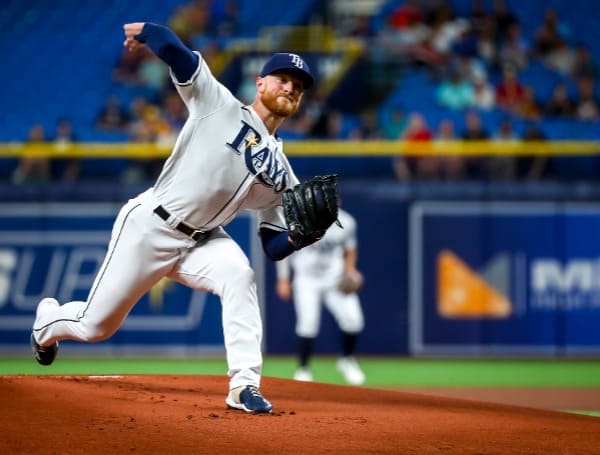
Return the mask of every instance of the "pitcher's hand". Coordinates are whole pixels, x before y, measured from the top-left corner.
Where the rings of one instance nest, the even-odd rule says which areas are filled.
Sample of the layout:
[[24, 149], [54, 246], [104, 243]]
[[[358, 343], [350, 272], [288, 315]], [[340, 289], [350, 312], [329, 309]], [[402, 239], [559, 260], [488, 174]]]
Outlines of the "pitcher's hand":
[[144, 22], [137, 22], [135, 23], [129, 23], [124, 25], [123, 27], [126, 39], [123, 44], [130, 52], [135, 50], [144, 45], [138, 41], [133, 38], [141, 33], [143, 28], [145, 24]]

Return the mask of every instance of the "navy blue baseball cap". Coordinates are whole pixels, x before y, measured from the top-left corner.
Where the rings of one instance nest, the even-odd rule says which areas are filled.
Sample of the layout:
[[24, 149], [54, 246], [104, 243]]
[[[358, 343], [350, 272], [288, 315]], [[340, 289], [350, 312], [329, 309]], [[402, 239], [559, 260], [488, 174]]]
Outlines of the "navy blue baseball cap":
[[260, 74], [262, 78], [277, 71], [281, 71], [294, 73], [303, 81], [305, 89], [310, 88], [314, 83], [314, 78], [308, 65], [304, 59], [297, 54], [293, 53], [274, 53], [264, 65]]

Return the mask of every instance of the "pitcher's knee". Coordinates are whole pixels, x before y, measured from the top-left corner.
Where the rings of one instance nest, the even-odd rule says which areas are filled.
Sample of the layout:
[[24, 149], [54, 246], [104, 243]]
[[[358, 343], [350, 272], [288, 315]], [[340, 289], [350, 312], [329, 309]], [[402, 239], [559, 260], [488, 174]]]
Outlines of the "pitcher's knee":
[[237, 267], [229, 272], [228, 277], [228, 281], [233, 284], [237, 286], [246, 287], [254, 285], [255, 281], [255, 273], [253, 269], [246, 265]]
[[115, 333], [116, 329], [112, 329], [108, 324], [101, 322], [86, 320], [81, 321], [84, 325], [84, 329], [83, 334], [84, 341], [92, 343], [103, 341], [111, 337]]
[[219, 294], [222, 298], [226, 299], [238, 297], [246, 299], [249, 293], [256, 293], [256, 285], [254, 271], [249, 267], [244, 267], [240, 266], [240, 267], [230, 271], [222, 285]]

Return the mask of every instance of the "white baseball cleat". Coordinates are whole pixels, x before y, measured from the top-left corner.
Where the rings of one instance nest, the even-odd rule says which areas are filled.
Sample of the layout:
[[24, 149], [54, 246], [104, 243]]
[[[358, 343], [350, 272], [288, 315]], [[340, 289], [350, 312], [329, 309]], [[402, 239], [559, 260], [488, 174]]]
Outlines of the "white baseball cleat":
[[56, 299], [52, 298], [43, 298], [39, 303], [36, 310], [36, 318], [41, 313], [51, 308], [55, 308], [61, 305], [59, 303]]
[[296, 371], [294, 375], [294, 380], [301, 381], [309, 382], [313, 381], [313, 377], [311, 372], [309, 368], [307, 367], [301, 367], [296, 370]]
[[[58, 352], [58, 341], [49, 346], [42, 346], [38, 344], [35, 338], [34, 331], [32, 331], [30, 338], [31, 347], [35, 358], [39, 364], [46, 366], [52, 364]], [[59, 307], [59, 303], [56, 299], [50, 298], [45, 298], [40, 301], [36, 310], [36, 321], [40, 314], [50, 309]]]
[[365, 375], [356, 361], [353, 357], [341, 357], [337, 362], [337, 367], [338, 371], [342, 374], [345, 380], [348, 384], [355, 385], [360, 385], [364, 384], [365, 380]]

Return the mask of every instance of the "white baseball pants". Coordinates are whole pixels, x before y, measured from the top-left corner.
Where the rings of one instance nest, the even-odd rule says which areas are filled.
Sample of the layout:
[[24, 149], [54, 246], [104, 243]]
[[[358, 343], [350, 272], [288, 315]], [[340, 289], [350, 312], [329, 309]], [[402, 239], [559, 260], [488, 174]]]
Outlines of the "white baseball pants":
[[55, 309], [40, 312], [33, 325], [34, 336], [39, 344], [46, 345], [66, 339], [88, 342], [95, 342], [107, 339], [115, 333], [139, 299], [161, 279], [166, 276], [193, 289], [212, 292], [220, 297], [222, 306], [222, 319], [231, 389], [243, 385], [260, 385], [262, 358], [261, 348], [262, 326], [254, 273], [245, 254], [237, 244], [222, 228], [216, 229], [204, 243], [199, 244], [173, 228], [179, 223], [179, 219], [163, 221], [152, 210], [160, 204], [149, 190], [124, 205], [116, 218], [106, 256], [86, 301], [68, 302]]

